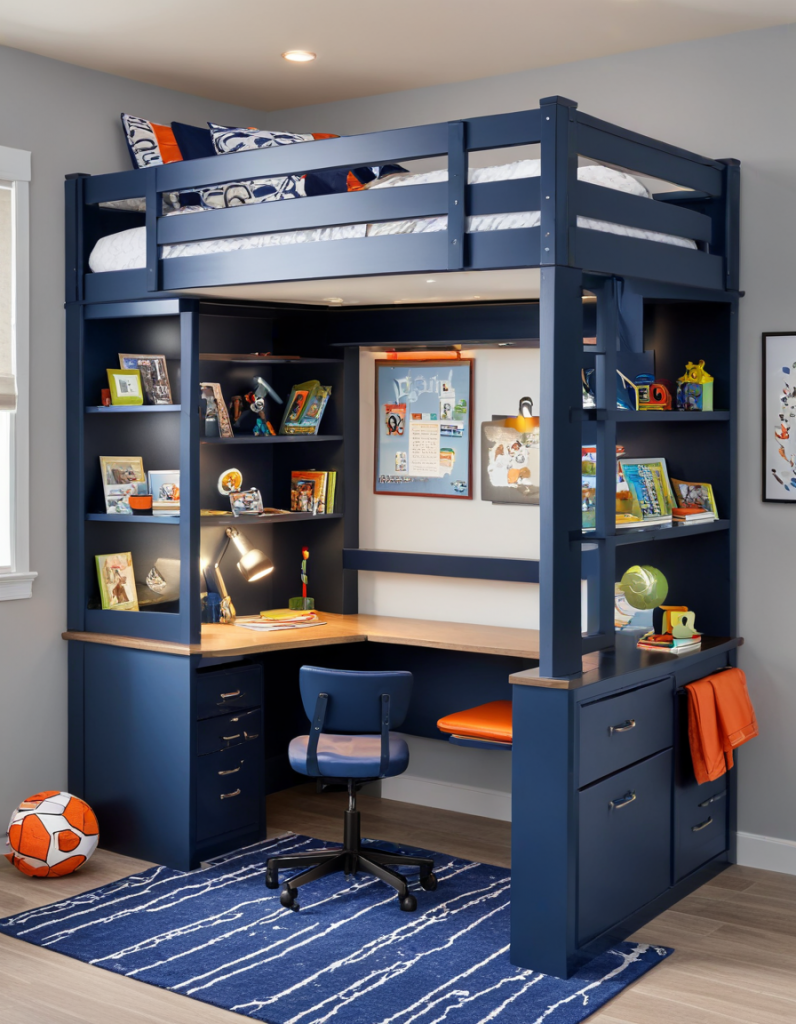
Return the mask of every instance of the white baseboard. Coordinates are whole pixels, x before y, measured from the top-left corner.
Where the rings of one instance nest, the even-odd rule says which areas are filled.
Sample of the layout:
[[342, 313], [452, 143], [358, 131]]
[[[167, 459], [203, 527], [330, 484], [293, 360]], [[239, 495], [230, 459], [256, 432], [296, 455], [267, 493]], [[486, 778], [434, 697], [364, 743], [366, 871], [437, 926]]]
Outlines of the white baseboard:
[[388, 799], [507, 821], [511, 820], [511, 793], [402, 774], [394, 778], [381, 780], [381, 795], [383, 799]]
[[737, 864], [778, 872], [796, 875], [796, 841], [776, 838], [741, 832], [737, 832]]

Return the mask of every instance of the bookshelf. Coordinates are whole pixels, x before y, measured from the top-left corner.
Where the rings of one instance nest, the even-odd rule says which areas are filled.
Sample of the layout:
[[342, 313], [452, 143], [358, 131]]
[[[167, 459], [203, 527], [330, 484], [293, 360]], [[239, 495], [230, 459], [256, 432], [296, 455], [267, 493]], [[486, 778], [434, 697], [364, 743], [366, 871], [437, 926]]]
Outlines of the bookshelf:
[[[302, 545], [311, 547], [311, 590], [322, 608], [339, 613], [356, 611], [356, 573], [342, 569], [342, 548], [357, 545], [357, 509], [346, 515], [346, 494], [357, 494], [356, 472], [358, 468], [357, 353], [330, 352], [322, 337], [293, 342], [291, 310], [272, 306], [179, 299], [157, 299], [123, 303], [89, 304], [68, 310], [67, 336], [69, 405], [68, 442], [69, 628], [183, 643], [198, 642], [201, 622], [202, 563], [216, 559], [227, 527], [233, 523], [271, 557], [276, 569], [268, 578], [249, 585], [237, 576], [231, 556], [225, 577], [239, 615], [283, 604], [298, 591]], [[334, 388], [317, 435], [261, 437], [240, 429], [233, 438], [203, 437], [198, 387], [201, 381], [219, 381], [225, 400], [251, 390], [254, 376], [262, 376], [286, 402], [293, 384], [316, 377]], [[119, 515], [106, 513], [99, 466], [99, 455], [141, 456], [146, 471], [180, 469], [181, 508], [179, 516]], [[201, 508], [223, 510], [229, 499], [216, 489], [221, 471], [234, 466], [243, 473], [243, 488], [258, 487], [266, 506], [289, 509], [291, 469], [336, 470], [338, 475], [335, 513], [315, 515], [296, 513], [265, 517], [201, 516]], [[179, 600], [128, 613], [100, 609], [94, 556], [130, 550], [139, 584], [160, 558], [180, 563]], [[106, 384], [106, 369], [118, 366], [118, 352], [166, 355], [174, 405], [106, 406], [95, 404]], [[267, 413], [277, 429], [284, 407], [272, 401]], [[300, 358], [279, 358], [279, 347], [302, 353]], [[346, 415], [346, 393], [354, 393], [353, 414]], [[275, 357], [243, 355], [275, 350]]]

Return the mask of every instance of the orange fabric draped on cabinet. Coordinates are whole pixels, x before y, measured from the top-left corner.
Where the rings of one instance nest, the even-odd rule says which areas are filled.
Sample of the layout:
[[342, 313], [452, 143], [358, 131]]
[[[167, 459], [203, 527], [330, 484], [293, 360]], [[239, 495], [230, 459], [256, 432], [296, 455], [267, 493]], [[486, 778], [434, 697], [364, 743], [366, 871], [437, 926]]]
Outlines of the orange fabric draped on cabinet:
[[729, 668], [686, 685], [688, 700], [688, 724], [689, 740], [695, 776], [699, 784], [715, 780], [733, 766], [733, 749], [758, 735], [758, 726], [753, 707], [748, 694], [745, 675], [739, 668]]

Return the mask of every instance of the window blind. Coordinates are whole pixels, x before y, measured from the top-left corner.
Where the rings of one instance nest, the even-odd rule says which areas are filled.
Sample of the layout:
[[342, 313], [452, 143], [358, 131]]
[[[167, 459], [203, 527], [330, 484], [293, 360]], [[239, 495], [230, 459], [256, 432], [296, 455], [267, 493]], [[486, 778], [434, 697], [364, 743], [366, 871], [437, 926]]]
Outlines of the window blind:
[[16, 383], [14, 369], [13, 290], [13, 189], [0, 183], [0, 411], [13, 411], [16, 407]]

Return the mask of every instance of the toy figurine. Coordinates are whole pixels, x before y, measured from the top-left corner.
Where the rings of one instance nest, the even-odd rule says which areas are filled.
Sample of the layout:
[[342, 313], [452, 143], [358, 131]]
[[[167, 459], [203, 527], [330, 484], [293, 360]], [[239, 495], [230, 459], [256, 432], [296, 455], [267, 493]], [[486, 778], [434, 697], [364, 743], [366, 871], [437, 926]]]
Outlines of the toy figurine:
[[303, 546], [301, 552], [302, 556], [301, 571], [302, 593], [301, 597], [290, 598], [288, 604], [289, 608], [295, 610], [314, 610], [315, 606], [314, 599], [307, 596], [308, 582], [308, 574], [307, 565], [309, 557], [309, 550]]
[[714, 378], [704, 370], [705, 361], [700, 359], [698, 364], [688, 362], [683, 376], [678, 379], [677, 396], [677, 409], [688, 411], [713, 411], [713, 386]]
[[672, 410], [672, 399], [670, 391], [664, 382], [655, 380], [651, 374], [642, 374], [636, 377], [635, 382], [637, 389], [638, 410]]
[[249, 410], [256, 415], [256, 421], [253, 431], [255, 435], [267, 436], [271, 433], [268, 429], [265, 414], [266, 399], [270, 397], [280, 404], [283, 404], [282, 400], [268, 382], [258, 375], [254, 380], [256, 386], [253, 391], [245, 395], [245, 401], [249, 403]]

